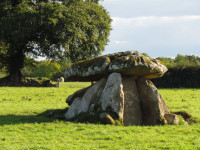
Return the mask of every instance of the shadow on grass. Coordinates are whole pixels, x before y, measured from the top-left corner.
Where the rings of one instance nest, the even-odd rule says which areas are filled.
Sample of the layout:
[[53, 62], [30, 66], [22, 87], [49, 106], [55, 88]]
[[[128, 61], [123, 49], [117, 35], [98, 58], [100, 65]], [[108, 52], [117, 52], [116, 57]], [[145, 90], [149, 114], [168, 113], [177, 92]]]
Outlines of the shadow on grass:
[[[99, 119], [100, 121], [100, 113], [97, 113], [91, 117], [88, 113], [82, 113], [76, 116], [76, 118], [72, 118], [71, 120], [67, 120], [64, 118], [64, 114], [67, 112], [68, 108], [64, 109], [54, 109], [48, 110], [40, 114], [36, 115], [4, 115], [0, 115], [0, 126], [9, 125], [21, 124], [30, 123], [42, 123], [53, 122], [57, 120], [63, 120], [75, 123], [87, 123], [96, 124], [100, 124]], [[120, 126], [120, 123], [116, 123], [119, 124]]]
[[64, 109], [64, 110], [57, 109], [55, 110], [48, 110], [40, 114], [36, 115], [0, 115], [0, 126], [7, 125], [23, 124], [28, 123], [39, 123], [52, 122], [56, 120], [64, 120], [64, 113], [68, 110]]
[[[54, 109], [48, 110], [40, 114], [36, 115], [0, 115], [0, 126], [9, 125], [21, 124], [30, 123], [42, 123], [53, 122], [56, 120], [65, 120], [64, 115], [67, 112], [68, 108], [64, 109]], [[95, 114], [95, 116], [91, 117], [88, 116], [88, 113], [82, 113], [76, 117], [75, 120], [68, 120], [68, 121], [76, 123], [85, 123], [100, 124], [99, 119], [100, 121], [99, 115], [100, 117], [100, 113]], [[180, 115], [184, 118], [184, 120], [188, 122], [190, 124], [196, 123], [200, 123], [200, 120], [197, 119], [192, 117], [191, 115], [186, 112], [174, 112], [175, 114]], [[119, 124], [118, 122], [117, 124], [121, 126], [120, 122]], [[78, 118], [78, 122], [77, 120]]]

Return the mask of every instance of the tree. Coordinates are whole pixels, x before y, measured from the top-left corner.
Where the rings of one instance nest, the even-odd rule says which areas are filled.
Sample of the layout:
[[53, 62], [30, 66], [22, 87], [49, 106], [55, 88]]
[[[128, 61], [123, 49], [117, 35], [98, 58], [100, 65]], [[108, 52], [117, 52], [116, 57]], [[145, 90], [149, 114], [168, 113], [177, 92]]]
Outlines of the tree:
[[6, 50], [8, 72], [10, 73], [9, 78], [14, 81], [19, 81], [21, 76], [21, 70], [24, 65], [25, 56], [43, 56], [49, 59], [57, 59], [67, 57], [73, 62], [78, 60], [82, 60], [91, 57], [100, 55], [108, 41], [108, 37], [111, 29], [111, 18], [105, 9], [99, 4], [99, 0], [0, 0], [0, 43], [4, 43], [8, 46]]
[[161, 60], [168, 68], [171, 68], [175, 66], [175, 62], [174, 64], [175, 59], [166, 57], [159, 57], [155, 59]]
[[199, 59], [198, 61], [199, 57], [198, 56], [192, 55], [185, 55], [185, 56], [178, 54], [175, 59], [176, 66], [182, 68], [186, 67], [199, 66], [200, 64]]
[[52, 61], [42, 61], [38, 63], [37, 67], [38, 68], [33, 70], [31, 75], [35, 77], [46, 77], [51, 78], [52, 76], [53, 75], [58, 72], [59, 72], [61, 67], [60, 64], [57, 63]]
[[185, 57], [187, 61], [190, 66], [199, 66], [200, 64], [200, 62], [198, 60], [198, 56], [192, 55], [186, 55]]

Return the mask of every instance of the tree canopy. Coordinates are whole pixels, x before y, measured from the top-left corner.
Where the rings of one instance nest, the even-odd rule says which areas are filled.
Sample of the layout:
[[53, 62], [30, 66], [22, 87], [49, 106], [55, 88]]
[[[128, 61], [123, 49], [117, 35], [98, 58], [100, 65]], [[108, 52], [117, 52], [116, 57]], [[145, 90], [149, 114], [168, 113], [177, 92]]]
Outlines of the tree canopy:
[[183, 55], [179, 54], [174, 58], [160, 57], [156, 58], [164, 62], [167, 67], [170, 68], [180, 68], [195, 67], [200, 67], [200, 57], [193, 55]]
[[42, 56], [51, 59], [57, 59], [67, 57], [73, 62], [76, 61], [99, 55], [103, 51], [105, 46], [108, 42], [108, 38], [111, 28], [111, 19], [107, 11], [99, 4], [99, 0], [0, 0], [0, 45], [4, 45], [4, 49], [0, 48], [0, 53], [6, 52], [6, 62], [10, 75], [14, 74], [18, 76], [20, 75], [20, 69], [22, 69], [24, 64], [25, 56]]

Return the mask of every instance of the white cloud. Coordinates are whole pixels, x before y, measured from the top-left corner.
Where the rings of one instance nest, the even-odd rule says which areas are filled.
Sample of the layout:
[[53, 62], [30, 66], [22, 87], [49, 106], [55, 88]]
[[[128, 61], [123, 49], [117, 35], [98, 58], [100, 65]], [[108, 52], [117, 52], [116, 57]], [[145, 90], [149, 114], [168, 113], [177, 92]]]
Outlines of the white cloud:
[[108, 46], [106, 46], [106, 53], [122, 51], [131, 50], [136, 50], [148, 53], [151, 57], [166, 56], [175, 56], [178, 54], [182, 54], [187, 55], [191, 54], [200, 55], [200, 42], [199, 38], [200, 32], [200, 0], [104, 0], [101, 4], [105, 7], [110, 14], [113, 19], [112, 26], [113, 30], [111, 31], [110, 42]]
[[104, 0], [107, 2], [120, 2], [121, 1], [122, 2], [124, 0]]
[[194, 15], [190, 16], [159, 16], [145, 16], [137, 17], [127, 18], [113, 17], [113, 24], [112, 22], [113, 28], [123, 24], [125, 26], [131, 26], [148, 27], [154, 25], [166, 24], [173, 23], [181, 22], [196, 21], [200, 20], [200, 15]]
[[112, 17], [128, 17], [147, 16], [174, 16], [193, 15], [197, 15], [199, 14], [199, 10], [200, 2], [199, 0], [105, 0], [101, 3], [110, 13]]
[[137, 50], [143, 52], [145, 52], [154, 57], [163, 56], [175, 56], [179, 53], [184, 54], [189, 54], [194, 53], [192, 54], [200, 55], [200, 43], [199, 39], [200, 31], [200, 15], [193, 15], [191, 16], [146, 16], [127, 18], [113, 17], [113, 21], [112, 26], [113, 29], [111, 33], [109, 46], [105, 47], [108, 51], [113, 52], [129, 50]]
[[115, 40], [114, 43], [119, 44], [127, 44], [129, 42], [127, 41], [123, 41]]

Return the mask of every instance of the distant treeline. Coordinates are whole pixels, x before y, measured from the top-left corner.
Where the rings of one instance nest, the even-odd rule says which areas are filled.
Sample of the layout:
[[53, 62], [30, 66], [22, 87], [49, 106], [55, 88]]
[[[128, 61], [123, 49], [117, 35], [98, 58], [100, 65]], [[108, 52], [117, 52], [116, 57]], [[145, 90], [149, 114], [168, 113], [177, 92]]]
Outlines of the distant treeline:
[[168, 68], [168, 72], [164, 74], [164, 76], [160, 78], [154, 79], [152, 80], [154, 84], [158, 87], [163, 88], [200, 88], [200, 57], [192, 55], [190, 56], [185, 56], [178, 54], [175, 59], [171, 58], [167, 58], [163, 57], [156, 58], [164, 62], [165, 64]]
[[184, 55], [186, 56], [178, 54], [175, 58], [173, 58], [160, 57], [156, 58], [158, 59], [165, 63], [165, 65], [169, 68], [181, 68], [196, 67], [200, 67], [200, 57], [193, 55]]
[[[71, 63], [68, 61], [53, 61], [49, 60], [37, 61], [31, 58], [27, 57], [26, 57], [25, 61], [25, 65], [24, 67], [21, 71], [23, 76], [26, 77], [41, 78], [45, 78], [49, 79], [56, 80], [59, 78], [64, 76], [64, 73], [70, 65]], [[5, 67], [1, 69], [0, 70], [0, 78], [2, 78], [8, 75], [7, 73], [7, 69]]]
[[[44, 77], [49, 79], [56, 80], [61, 77], [64, 77], [64, 73], [70, 65], [71, 63], [68, 61], [53, 61], [49, 60], [39, 61], [35, 61], [29, 58], [29, 59], [25, 61], [25, 66], [22, 70], [22, 72], [23, 76], [28, 77]], [[27, 63], [30, 61], [32, 61], [31, 63]]]
[[[186, 54], [186, 56], [178, 54], [175, 58], [170, 58], [162, 57], [156, 58], [158, 59], [165, 63], [165, 64], [168, 68], [168, 72], [164, 74], [164, 76], [160, 78], [152, 80], [157, 87], [164, 88], [181, 88], [179, 87], [186, 88], [200, 88], [200, 57], [192, 55], [188, 56]], [[55, 80], [60, 77], [64, 76], [64, 73], [70, 65], [71, 64], [68, 60], [62, 61], [52, 61], [48, 60], [42, 61], [35, 61], [35, 60], [28, 57], [27, 57], [25, 61], [25, 66], [22, 70], [23, 76], [28, 77], [43, 77]], [[6, 68], [0, 70], [0, 78], [6, 76], [5, 71], [6, 73]], [[147, 53], [146, 56], [148, 56]]]

